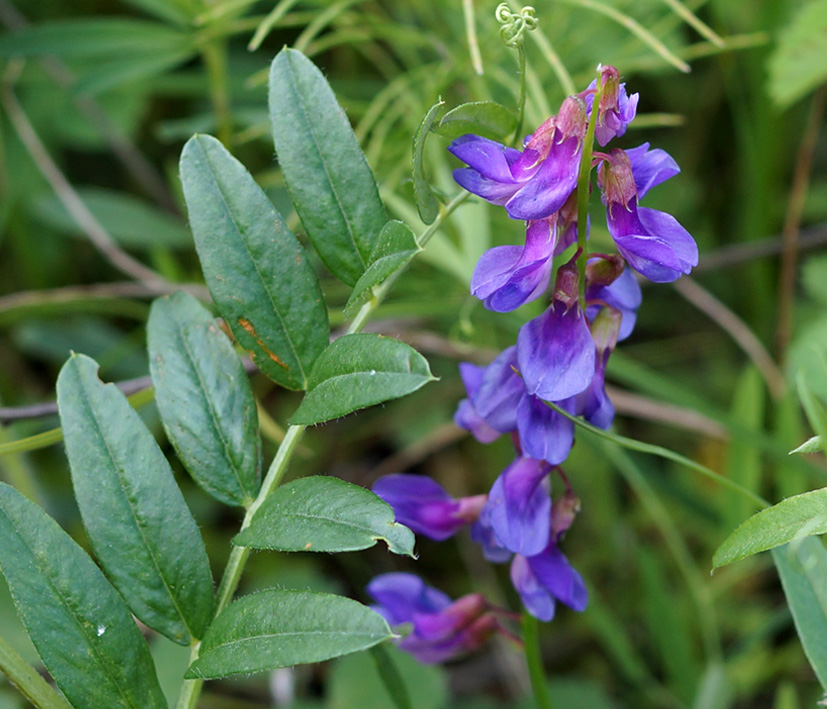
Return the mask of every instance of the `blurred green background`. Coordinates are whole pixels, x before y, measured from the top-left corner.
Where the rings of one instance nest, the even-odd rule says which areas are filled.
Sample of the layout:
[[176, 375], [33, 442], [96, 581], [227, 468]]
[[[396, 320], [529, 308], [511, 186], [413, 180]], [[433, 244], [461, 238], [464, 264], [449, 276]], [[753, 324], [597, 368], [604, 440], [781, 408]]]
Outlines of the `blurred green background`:
[[[284, 44], [300, 48], [322, 68], [353, 125], [392, 215], [420, 231], [410, 175], [412, 137], [425, 112], [441, 96], [448, 109], [462, 102], [492, 99], [514, 107], [518, 87], [516, 55], [499, 41], [494, 2], [475, 0], [121, 0], [0, 0], [0, 406], [6, 422], [0, 429], [0, 475], [37, 501], [85, 545], [62, 447], [10, 444], [58, 426], [54, 414], [22, 420], [19, 407], [53, 401], [57, 371], [71, 350], [97, 358], [103, 379], [121, 381], [147, 375], [144, 327], [151, 299], [173, 284], [202, 284], [184, 212], [176, 166], [182, 145], [195, 131], [215, 134], [251, 171], [301, 237], [275, 158], [267, 120], [266, 75], [272, 57]], [[586, 88], [598, 63], [617, 65], [630, 92], [640, 92], [639, 116], [619, 145], [628, 148], [647, 141], [672, 153], [684, 172], [646, 197], [646, 205], [671, 212], [697, 239], [703, 256], [691, 281], [645, 288], [636, 331], [613, 355], [608, 374], [618, 412], [617, 432], [685, 453], [774, 501], [824, 484], [824, 456], [787, 457], [809, 435], [792, 386], [796, 373], [827, 397], [822, 351], [827, 341], [827, 148], [822, 133], [827, 62], [827, 1], [534, 0], [540, 27], [525, 40], [529, 67], [526, 133], [555, 111], [566, 94]], [[765, 554], [710, 573], [712, 552], [752, 510], [734, 495], [669, 462], [621, 451], [581, 434], [566, 469], [583, 508], [563, 547], [588, 584], [592, 601], [583, 616], [562, 607], [541, 636], [556, 707], [777, 708], [813, 707], [821, 691], [803, 655], [771, 561]], [[406, 471], [434, 476], [454, 495], [483, 493], [512, 456], [507, 440], [483, 447], [452, 426], [453, 410], [464, 393], [456, 371], [459, 360], [483, 363], [514, 340], [518, 327], [542, 306], [533, 303], [510, 315], [488, 313], [467, 291], [475, 260], [491, 245], [520, 242], [521, 227], [478, 199], [458, 209], [397, 285], [370, 326], [420, 348], [441, 380], [407, 398], [311, 430], [290, 474], [333, 474], [368, 487], [382, 473]], [[505, 568], [489, 566], [466, 535], [442, 544], [419, 540], [419, 561], [401, 560], [380, 549], [340, 556], [253, 554], [241, 592], [272, 585], [336, 590], [365, 601], [363, 587], [376, 572], [415, 571], [452, 596], [480, 589], [501, 605], [518, 608]], [[368, 654], [320, 665], [208, 685], [200, 707], [391, 707]], [[530, 706], [520, 652], [504, 641], [446, 668], [423, 668], [400, 655], [417, 708]], [[178, 467], [179, 480], [207, 541], [215, 576], [220, 574], [241, 518], [202, 493]], [[299, 399], [255, 375], [268, 460]], [[442, 194], [455, 195], [445, 138], [428, 137], [425, 168]], [[166, 690], [174, 696], [188, 653], [156, 636], [152, 641]], [[36, 660], [0, 581], [0, 631], [29, 658]], [[349, 292], [317, 263], [335, 326]], [[112, 264], [127, 254], [166, 279], [160, 286], [128, 261], [126, 272]], [[592, 248], [610, 242], [594, 204]], [[0, 678], [0, 709], [25, 706]], [[152, 403], [140, 411], [160, 435]], [[111, 245], [95, 247], [99, 230]]]

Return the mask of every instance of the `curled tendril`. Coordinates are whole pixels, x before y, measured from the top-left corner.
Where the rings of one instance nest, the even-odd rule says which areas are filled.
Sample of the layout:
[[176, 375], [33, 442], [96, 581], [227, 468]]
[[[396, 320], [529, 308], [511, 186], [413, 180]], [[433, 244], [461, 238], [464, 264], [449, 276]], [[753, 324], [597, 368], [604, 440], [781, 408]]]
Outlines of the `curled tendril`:
[[503, 2], [496, 8], [495, 17], [501, 25], [500, 32], [501, 37], [506, 45], [513, 48], [521, 45], [526, 31], [530, 31], [536, 28], [538, 23], [534, 8], [530, 6], [523, 7], [518, 13], [514, 13], [509, 7], [507, 3]]

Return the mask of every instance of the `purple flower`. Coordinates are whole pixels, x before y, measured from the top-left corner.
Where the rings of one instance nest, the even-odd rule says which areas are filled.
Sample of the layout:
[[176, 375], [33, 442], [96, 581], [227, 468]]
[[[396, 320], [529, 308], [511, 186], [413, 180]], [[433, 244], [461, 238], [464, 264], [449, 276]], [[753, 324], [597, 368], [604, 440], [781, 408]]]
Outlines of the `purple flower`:
[[552, 541], [541, 554], [529, 557], [515, 555], [511, 567], [511, 580], [527, 610], [539, 620], [549, 621], [554, 617], [556, 602], [562, 602], [577, 611], [583, 611], [587, 605], [588, 595], [583, 579]]
[[561, 253], [577, 240], [577, 214], [576, 193], [572, 192], [569, 198], [559, 210], [547, 218], [529, 221], [526, 231], [526, 241], [524, 246], [501, 246], [490, 249], [484, 253], [478, 262], [471, 280], [471, 293], [484, 301], [485, 308], [498, 312], [508, 312], [536, 299], [544, 293], [548, 286], [553, 265], [553, 257]]
[[526, 232], [526, 242], [524, 246], [500, 246], [487, 250], [478, 261], [471, 280], [471, 293], [482, 300], [487, 309], [498, 312], [509, 312], [539, 297], [548, 287], [557, 237], [556, 220], [544, 219], [529, 222]]
[[550, 118], [529, 137], [522, 152], [476, 135], [464, 135], [452, 142], [447, 149], [469, 166], [453, 171], [454, 180], [462, 187], [494, 204], [503, 205], [512, 219], [538, 220], [549, 216], [561, 208], [575, 188], [578, 179], [580, 154], [586, 125], [585, 106], [581, 99], [570, 97], [564, 101], [559, 114]]
[[525, 386], [515, 368], [516, 361], [514, 355], [515, 348], [511, 347], [504, 351], [486, 367], [479, 367], [470, 363], [460, 363], [460, 373], [468, 394], [468, 398], [460, 402], [455, 418], [456, 424], [462, 428], [471, 431], [480, 442], [489, 443], [496, 439], [500, 434], [514, 431], [517, 427], [517, 407], [525, 391]]
[[500, 626], [492, 614], [490, 604], [479, 594], [468, 594], [454, 602], [446, 595], [428, 586], [416, 575], [404, 573], [387, 573], [374, 578], [367, 587], [368, 594], [378, 603], [371, 607], [386, 619], [391, 626], [412, 624], [411, 633], [399, 642], [399, 647], [424, 663], [434, 663], [443, 662], [468, 653], [480, 647]]
[[[467, 363], [460, 364], [460, 371], [468, 393], [468, 398], [460, 402], [454, 418], [457, 425], [472, 432], [480, 442], [491, 442], [501, 433], [517, 433], [522, 452], [526, 455], [556, 465], [565, 460], [572, 446], [574, 433], [573, 423], [527, 392], [524, 381], [517, 372], [517, 348], [512, 346], [504, 351], [487, 367], [483, 368]], [[574, 400], [568, 399], [556, 403], [570, 411], [574, 412]], [[592, 377], [595, 368], [592, 363]]]
[[[602, 92], [598, 110], [598, 115], [595, 128], [595, 137], [601, 146], [606, 145], [612, 138], [622, 136], [625, 132], [628, 125], [635, 117], [639, 94], [627, 95], [625, 84], [619, 82], [619, 72], [615, 67], [606, 65], [600, 68], [601, 74]], [[587, 105], [587, 116], [591, 113], [597, 83], [595, 79], [581, 95]]]
[[520, 457], [507, 467], [496, 480], [490, 491], [486, 508], [491, 527], [499, 544], [510, 551], [528, 556], [539, 553], [547, 546], [551, 525], [551, 500], [549, 492], [548, 475], [552, 467], [544, 461]]
[[406, 525], [416, 533], [438, 541], [446, 540], [462, 527], [476, 521], [487, 498], [483, 495], [463, 498], [455, 500], [435, 481], [425, 476], [406, 474], [391, 474], [378, 479], [373, 486], [373, 491], [393, 508], [397, 522]]
[[[632, 268], [654, 282], [670, 282], [691, 271], [698, 261], [698, 250], [694, 239], [672, 216], [657, 210], [638, 207], [638, 190], [631, 160], [623, 150], [615, 149], [605, 156], [598, 173], [607, 210], [608, 228], [620, 253]], [[654, 150], [638, 158], [639, 170], [638, 178], [646, 189], [666, 179], [674, 173], [665, 159]]]
[[528, 392], [546, 401], [558, 402], [580, 393], [588, 386], [594, 376], [595, 366], [594, 345], [586, 318], [579, 305], [578, 276], [576, 264], [572, 262], [559, 267], [552, 304], [543, 314], [524, 324], [519, 331], [517, 342], [517, 356], [519, 368]]

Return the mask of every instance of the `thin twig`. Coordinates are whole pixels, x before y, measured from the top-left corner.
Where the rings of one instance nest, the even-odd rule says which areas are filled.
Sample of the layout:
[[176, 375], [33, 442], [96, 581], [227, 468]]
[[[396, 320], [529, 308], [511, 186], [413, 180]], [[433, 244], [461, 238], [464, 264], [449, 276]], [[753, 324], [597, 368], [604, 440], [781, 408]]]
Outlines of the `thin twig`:
[[2, 102], [20, 140], [24, 144], [41, 173], [49, 183], [64, 206], [99, 252], [116, 268], [127, 275], [151, 287], [173, 287], [166, 279], [122, 250], [118, 246], [81, 199], [57, 165], [51, 158], [33, 127], [12, 89], [22, 67], [22, 61], [10, 61], [3, 81]]
[[775, 399], [779, 399], [785, 391], [785, 379], [782, 372], [762, 343], [747, 325], [732, 311], [713, 295], [689, 277], [683, 277], [673, 284], [676, 291], [689, 302], [704, 313], [730, 335], [757, 367], [764, 379], [770, 392]]
[[[157, 204], [167, 211], [175, 214], [179, 213], [179, 207], [159, 173], [137, 148], [128, 140], [113, 122], [97, 100], [88, 94], [78, 93], [73, 95], [74, 104], [96, 129], [99, 134], [108, 144], [113, 153], [136, 181]], [[69, 68], [58, 57], [46, 56], [40, 59], [40, 64], [56, 84], [65, 90], [71, 89], [77, 82], [76, 78]], [[17, 32], [27, 27], [30, 23], [19, 11], [6, 0], [0, 0], [0, 20], [7, 30]]]
[[781, 269], [778, 290], [778, 308], [775, 338], [775, 350], [777, 358], [782, 359], [792, 334], [793, 324], [793, 309], [799, 248], [799, 233], [804, 205], [808, 190], [814, 154], [825, 110], [825, 86], [821, 86], [816, 92], [813, 98], [806, 128], [798, 150], [782, 234]]

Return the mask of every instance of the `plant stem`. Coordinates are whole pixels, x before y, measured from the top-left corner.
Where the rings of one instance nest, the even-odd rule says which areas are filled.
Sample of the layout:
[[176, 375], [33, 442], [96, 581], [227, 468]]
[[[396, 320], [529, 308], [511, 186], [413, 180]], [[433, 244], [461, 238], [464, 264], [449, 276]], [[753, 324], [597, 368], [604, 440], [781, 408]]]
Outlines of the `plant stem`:
[[524, 118], [526, 98], [526, 59], [524, 46], [521, 42], [517, 47], [519, 66], [519, 90], [517, 119], [514, 136], [511, 143], [516, 147], [520, 147], [521, 135]]
[[40, 709], [71, 709], [71, 705], [51, 686], [37, 672], [30, 664], [26, 662], [6, 640], [0, 637], [0, 669], [17, 688], [32, 704]]
[[553, 709], [549, 694], [540, 651], [539, 632], [539, 625], [537, 619], [524, 609], [522, 616], [524, 647], [532, 689], [538, 709]]
[[595, 90], [591, 113], [583, 141], [577, 190], [577, 203], [578, 211], [577, 234], [578, 246], [580, 253], [578, 260], [580, 304], [584, 313], [586, 308], [585, 297], [586, 280], [585, 276], [588, 257], [587, 241], [588, 233], [588, 212], [590, 193], [590, 179], [591, 175], [594, 137], [599, 109], [599, 104], [603, 88], [600, 73], [598, 70]]

